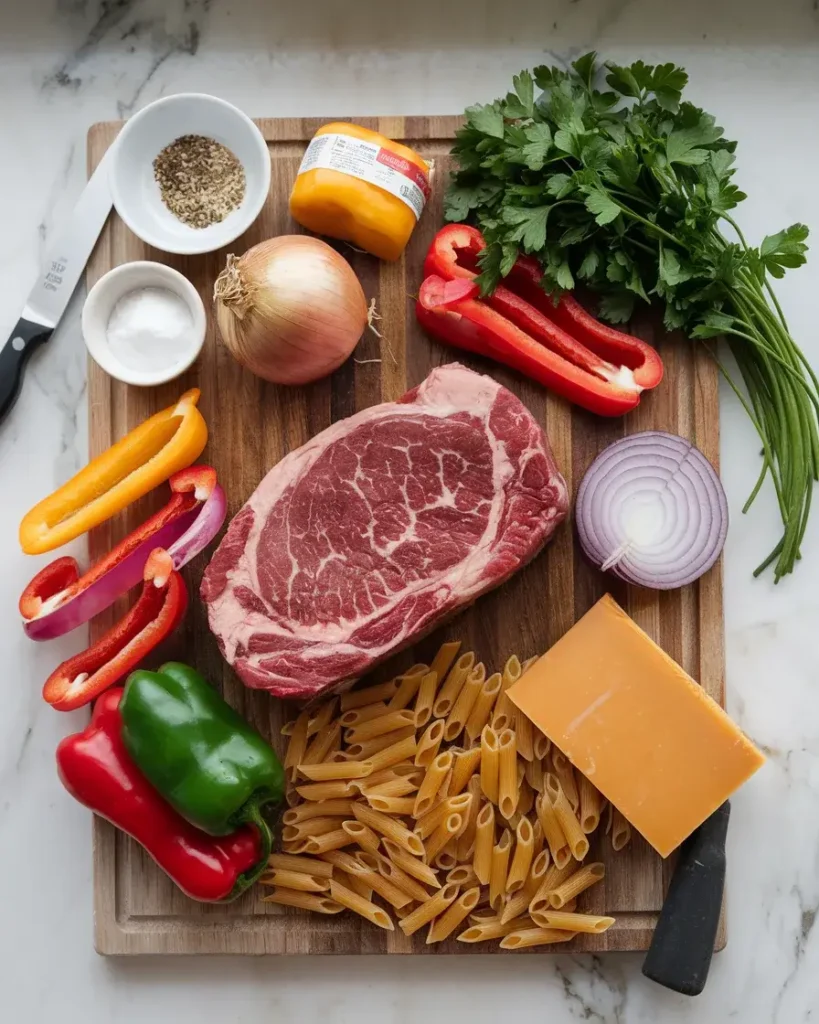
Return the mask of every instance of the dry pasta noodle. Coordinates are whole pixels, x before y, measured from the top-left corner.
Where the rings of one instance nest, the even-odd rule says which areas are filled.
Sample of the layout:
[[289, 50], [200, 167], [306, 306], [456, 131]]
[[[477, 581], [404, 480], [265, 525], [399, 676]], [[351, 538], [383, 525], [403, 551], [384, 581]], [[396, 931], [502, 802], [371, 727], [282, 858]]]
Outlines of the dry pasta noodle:
[[421, 904], [399, 922], [399, 926], [406, 936], [410, 936], [435, 918], [441, 915], [456, 899], [459, 891], [457, 886], [448, 883], [426, 901]]
[[445, 726], [442, 720], [436, 719], [427, 728], [418, 741], [415, 762], [418, 766], [427, 768], [438, 754], [441, 743], [443, 739]]
[[482, 690], [486, 675], [484, 663], [480, 662], [470, 671], [465, 680], [446, 720], [444, 738], [449, 742], [454, 741], [462, 732], [473, 708]]
[[470, 742], [474, 742], [481, 734], [483, 729], [489, 722], [492, 711], [501, 689], [502, 675], [496, 672], [489, 676], [484, 682], [465, 724], [465, 731]]
[[271, 853], [268, 858], [267, 865], [270, 869], [280, 869], [305, 873], [318, 877], [327, 878], [332, 876], [332, 866], [322, 861], [306, 856], [297, 856], [279, 853]]
[[262, 897], [262, 902], [293, 907], [300, 909], [312, 911], [323, 914], [336, 914], [343, 911], [343, 905], [329, 897], [299, 891], [282, 889], [274, 889], [270, 895]]
[[462, 888], [475, 886], [479, 885], [479, 881], [471, 865], [460, 864], [455, 867], [450, 869], [446, 877], [446, 882], [451, 882], [458, 885]]
[[514, 853], [507, 877], [506, 884], [506, 892], [511, 894], [523, 888], [529, 875], [533, 857], [533, 833], [531, 824], [526, 818], [522, 818], [516, 829], [516, 841]]
[[305, 709], [297, 718], [294, 723], [293, 728], [284, 758], [284, 768], [291, 780], [296, 778], [296, 767], [303, 759], [307, 746], [307, 730], [309, 718], [309, 713]]
[[377, 718], [387, 713], [388, 707], [385, 702], [381, 701], [342, 713], [339, 719], [339, 721], [343, 729], [351, 728], [360, 725]]
[[524, 777], [532, 789], [538, 793], [542, 791], [544, 782], [544, 768], [541, 760], [536, 758], [532, 761], [526, 763]]
[[334, 817], [316, 817], [291, 825], [284, 826], [282, 830], [282, 838], [289, 842], [319, 836], [335, 830], [341, 827], [341, 819], [335, 815]]
[[456, 843], [455, 839], [450, 839], [446, 846], [435, 857], [433, 863], [435, 868], [448, 871], [454, 868], [457, 864], [456, 851]]
[[449, 814], [458, 813], [465, 817], [469, 811], [471, 803], [471, 794], [466, 794], [444, 798], [428, 812], [416, 821], [414, 831], [422, 839], [428, 838]]
[[481, 749], [479, 746], [464, 750], [458, 751], [454, 756], [451, 779], [448, 791], [450, 795], [456, 795], [464, 791], [480, 766]]
[[431, 671], [423, 676], [420, 682], [415, 704], [415, 719], [416, 727], [420, 728], [426, 725], [432, 716], [432, 712], [437, 690], [437, 685], [439, 677], [437, 671]]
[[386, 911], [337, 882], [333, 881], [331, 885], [331, 899], [381, 928], [390, 931], [394, 931], [394, 923]]
[[285, 792], [285, 802], [288, 807], [294, 807], [300, 801], [300, 795], [298, 794], [292, 781], [288, 779], [286, 783]]
[[543, 834], [542, 826], [538, 818], [536, 816], [533, 826], [533, 859], [537, 857], [543, 849], [545, 842]]
[[302, 872], [285, 869], [275, 869], [259, 878], [259, 882], [263, 885], [277, 886], [288, 889], [309, 892], [324, 892], [329, 890], [329, 879], [325, 877], [320, 877]]
[[347, 820], [342, 823], [342, 828], [351, 838], [353, 842], [365, 851], [374, 853], [378, 851], [379, 847], [379, 837], [372, 829], [357, 820]]
[[456, 836], [462, 824], [462, 815], [454, 813], [447, 816], [435, 830], [424, 844], [424, 858], [427, 863], [431, 863], [444, 848], [452, 837]]
[[371, 807], [386, 814], [403, 815], [411, 815], [415, 802], [413, 797], [398, 797], [366, 794], [366, 798]]
[[411, 739], [415, 742], [415, 731], [414, 726], [410, 725], [394, 731], [363, 741], [354, 743], [349, 746], [347, 753], [358, 759], [374, 760], [374, 755], [378, 754], [404, 740]]
[[323, 731], [331, 721], [337, 705], [337, 697], [332, 697], [317, 710], [316, 714], [310, 717], [308, 721], [307, 736], [309, 738]]
[[599, 825], [602, 798], [600, 793], [583, 774], [579, 774], [578, 783], [580, 810], [580, 824], [584, 833], [588, 835], [593, 833]]
[[478, 887], [469, 889], [456, 899], [442, 915], [431, 923], [425, 944], [431, 944], [445, 940], [460, 926], [477, 904], [481, 892]]
[[295, 787], [298, 794], [307, 801], [315, 801], [332, 800], [338, 798], [347, 798], [353, 796], [354, 792], [348, 779], [326, 782], [310, 783]]
[[589, 842], [556, 776], [548, 772], [546, 779], [546, 783], [543, 801], [547, 800], [551, 803], [553, 810], [573, 857], [578, 861], [582, 861], [589, 852]]
[[520, 795], [518, 776], [518, 769], [516, 739], [516, 733], [507, 728], [498, 738], [498, 805], [502, 816], [508, 819], [515, 813]]
[[356, 855], [359, 862], [358, 867], [353, 873], [367, 884], [371, 886], [373, 890], [395, 908], [401, 908], [412, 902], [412, 898], [405, 892], [400, 889], [389, 880], [379, 873], [378, 868], [380, 861], [380, 855], [365, 853], [360, 853]]
[[499, 915], [501, 922], [506, 923], [526, 913], [532, 900], [538, 892], [548, 868], [548, 851], [544, 851], [533, 862], [523, 888], [508, 896], [506, 902]]
[[544, 837], [554, 863], [559, 868], [564, 867], [572, 858], [572, 854], [551, 803], [544, 793], [540, 797], [536, 803], [537, 814], [542, 828]]
[[290, 719], [283, 724], [280, 730], [280, 735], [284, 737], [289, 737], [292, 735], [294, 727], [295, 727], [296, 719]]
[[378, 871], [399, 889], [416, 901], [423, 902], [429, 898], [430, 894], [419, 881], [412, 877], [390, 859], [382, 857], [379, 862]]
[[299, 772], [311, 781], [316, 782], [357, 779], [366, 777], [372, 773], [372, 763], [368, 761], [347, 761], [339, 763], [304, 764], [298, 766]]
[[519, 785], [520, 790], [517, 808], [517, 812], [525, 817], [532, 811], [535, 801], [535, 793], [524, 776]]
[[435, 656], [430, 666], [430, 672], [434, 672], [438, 679], [443, 679], [447, 674], [459, 652], [461, 645], [461, 641], [451, 641], [442, 644]]
[[347, 818], [352, 815], [353, 799], [340, 798], [331, 800], [307, 802], [286, 810], [282, 816], [282, 824], [293, 824], [311, 818], [322, 816], [339, 816]]
[[562, 909], [565, 904], [604, 878], [605, 874], [605, 866], [600, 862], [595, 862], [581, 867], [560, 885], [551, 892], [549, 898], [551, 907], [557, 910]]
[[337, 869], [333, 875], [333, 879], [354, 892], [365, 900], [371, 900], [372, 894], [372, 889], [361, 879], [356, 875]]
[[504, 924], [496, 918], [490, 921], [475, 923], [457, 936], [457, 941], [468, 943], [477, 943], [489, 940], [502, 938], [513, 932], [527, 929], [533, 926], [530, 918], [526, 916], [516, 918]]
[[360, 870], [361, 866], [360, 862], [351, 854], [345, 851], [333, 851], [322, 854], [320, 859], [330, 865], [332, 870], [337, 868], [351, 874], [355, 874]]
[[521, 677], [521, 665], [517, 655], [512, 655], [505, 664], [502, 674], [501, 691], [495, 705], [495, 717], [492, 724], [497, 729], [501, 728], [497, 725], [497, 716], [505, 714], [509, 727], [514, 722], [516, 712], [514, 706], [506, 694], [507, 690]]
[[494, 910], [487, 904], [482, 906], [479, 901], [479, 907], [474, 912], [470, 914], [470, 921], [474, 923], [482, 923], [488, 921], [495, 921], [498, 919]]
[[375, 771], [363, 780], [353, 780], [352, 784], [352, 788], [356, 791], [360, 792], [366, 788], [368, 791], [372, 791], [381, 784], [393, 781], [397, 778], [406, 778], [399, 765]]
[[352, 807], [356, 818], [362, 823], [396, 843], [404, 849], [417, 856], [424, 856], [424, 847], [419, 837], [412, 832], [394, 818], [377, 811], [365, 805], [357, 803]]
[[410, 734], [394, 743], [390, 746], [368, 757], [373, 763], [374, 771], [396, 765], [403, 761], [413, 758], [416, 752], [416, 739], [413, 730]]
[[283, 839], [281, 845], [282, 852], [288, 855], [300, 855], [305, 853], [308, 840], [306, 837], [295, 841], [290, 841]]
[[341, 735], [341, 727], [339, 722], [336, 720], [321, 733], [318, 733], [308, 746], [303, 756], [301, 764], [313, 764], [323, 762], [329, 753], [339, 747]]
[[476, 829], [475, 846], [473, 860], [473, 868], [481, 884], [486, 885], [490, 883], [495, 829], [495, 817], [494, 806], [490, 803], [486, 803], [480, 811], [476, 823]]
[[515, 730], [517, 738], [517, 746], [518, 752], [523, 759], [531, 762], [534, 758], [534, 751], [533, 747], [534, 737], [534, 730], [531, 720], [521, 713], [516, 711], [515, 720]]
[[381, 701], [388, 701], [394, 696], [398, 688], [398, 681], [393, 679], [387, 682], [362, 689], [349, 691], [341, 696], [340, 703], [341, 711], [344, 712]]
[[[396, 693], [389, 702], [389, 707], [391, 711], [406, 709], [416, 696], [424, 674], [428, 672], [429, 666], [422, 664], [417, 664], [406, 673], [399, 677], [399, 685]], [[415, 717], [413, 712], [413, 722]]]
[[416, 792], [418, 787], [412, 780], [406, 777], [396, 777], [393, 779], [373, 787], [367, 785], [361, 788], [361, 794], [368, 799], [374, 796], [401, 797]]
[[513, 717], [505, 713], [497, 713], [493, 716], [491, 724], [496, 733], [498, 734], [502, 733], [505, 729], [510, 728], [513, 724]]
[[537, 731], [534, 737], [533, 744], [533, 753], [535, 759], [542, 762], [549, 754], [551, 749], [551, 742], [547, 736], [541, 732]]
[[471, 795], [472, 799], [466, 817], [464, 828], [458, 839], [456, 854], [458, 862], [462, 863], [470, 860], [475, 841], [477, 819], [480, 809], [480, 780], [478, 776], [473, 776], [469, 783], [467, 792]]
[[492, 853], [489, 887], [490, 887], [489, 900], [490, 905], [497, 911], [502, 903], [506, 888], [508, 867], [512, 843], [511, 832], [505, 828], [498, 842], [493, 848]]
[[354, 840], [342, 827], [331, 832], [318, 836], [311, 836], [307, 841], [305, 845], [305, 851], [309, 854], [314, 854], [316, 855], [339, 849], [352, 844]]
[[610, 917], [555, 911], [544, 911], [538, 913], [535, 919], [537, 924], [542, 927], [549, 927], [568, 930], [580, 933], [600, 934], [608, 930], [614, 922], [614, 918]]
[[525, 928], [508, 934], [500, 941], [500, 947], [504, 949], [518, 949], [569, 941], [574, 938], [576, 933], [554, 929], [536, 928]]
[[453, 757], [452, 752], [446, 752], [436, 756], [429, 765], [426, 775], [417, 793], [413, 815], [418, 818], [432, 807], [441, 786], [452, 767]]
[[357, 759], [347, 751], [339, 749], [329, 755], [326, 763], [343, 763], [349, 761], [355, 761]]
[[481, 749], [480, 773], [482, 793], [494, 804], [498, 804], [499, 769], [498, 738], [492, 726], [486, 726], [481, 735]]
[[386, 838], [382, 840], [382, 845], [389, 859], [398, 867], [424, 884], [440, 889], [441, 884], [434, 869], [409, 854], [395, 843]]
[[537, 891], [529, 904], [529, 913], [551, 909], [550, 896], [558, 887], [576, 871], [576, 866], [570, 858], [569, 863], [561, 869], [553, 865], [548, 869]]
[[631, 825], [615, 807], [612, 812], [612, 826], [611, 830], [612, 840], [612, 847], [615, 852], [619, 852], [629, 843], [631, 836]]
[[345, 742], [352, 744], [362, 743], [409, 726], [415, 728], [415, 716], [413, 711], [405, 710], [395, 710], [348, 729], [344, 733]]
[[449, 671], [436, 697], [433, 707], [433, 716], [437, 718], [446, 718], [453, 706], [468, 674], [475, 664], [475, 656], [473, 652], [468, 652], [458, 658]]
[[554, 768], [554, 773], [560, 784], [575, 815], [579, 809], [579, 793], [574, 768], [566, 756], [555, 747], [552, 751], [552, 761]]

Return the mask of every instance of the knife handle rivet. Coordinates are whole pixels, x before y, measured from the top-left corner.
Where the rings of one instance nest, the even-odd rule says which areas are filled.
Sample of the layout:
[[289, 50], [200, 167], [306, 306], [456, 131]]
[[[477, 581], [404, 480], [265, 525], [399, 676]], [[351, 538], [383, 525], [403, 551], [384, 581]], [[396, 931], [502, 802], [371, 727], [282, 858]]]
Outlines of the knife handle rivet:
[[25, 347], [25, 341], [21, 336], [17, 336], [12, 339], [12, 346], [14, 350], [18, 352], [22, 351]]

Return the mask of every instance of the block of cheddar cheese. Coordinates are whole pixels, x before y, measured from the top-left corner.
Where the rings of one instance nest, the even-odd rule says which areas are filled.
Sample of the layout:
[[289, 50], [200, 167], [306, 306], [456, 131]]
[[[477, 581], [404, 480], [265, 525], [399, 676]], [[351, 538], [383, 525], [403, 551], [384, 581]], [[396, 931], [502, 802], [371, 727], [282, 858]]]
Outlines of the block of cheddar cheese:
[[715, 701], [630, 619], [612, 598], [606, 595], [507, 691], [510, 699], [571, 761], [626, 818], [664, 858], [668, 855], [764, 763], [764, 758]]

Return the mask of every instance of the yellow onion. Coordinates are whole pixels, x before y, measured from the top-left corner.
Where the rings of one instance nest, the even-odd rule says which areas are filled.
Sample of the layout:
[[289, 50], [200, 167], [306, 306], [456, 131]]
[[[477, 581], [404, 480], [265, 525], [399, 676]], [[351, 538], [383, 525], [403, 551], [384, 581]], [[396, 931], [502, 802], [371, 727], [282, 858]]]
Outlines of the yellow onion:
[[368, 306], [361, 286], [349, 263], [325, 242], [307, 235], [280, 236], [255, 245], [240, 257], [228, 255], [226, 266], [215, 282], [214, 297], [217, 322], [226, 347], [242, 365], [267, 381], [289, 385], [304, 384], [326, 376], [343, 363], [356, 345], [368, 321]]

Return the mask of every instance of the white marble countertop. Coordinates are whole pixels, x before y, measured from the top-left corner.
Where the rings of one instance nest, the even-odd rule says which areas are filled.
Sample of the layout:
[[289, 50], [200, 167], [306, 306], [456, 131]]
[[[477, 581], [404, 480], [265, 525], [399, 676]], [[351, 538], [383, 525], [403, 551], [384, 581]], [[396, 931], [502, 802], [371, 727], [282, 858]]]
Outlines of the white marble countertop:
[[[768, 765], [735, 799], [729, 841], [729, 945], [714, 963], [707, 990], [697, 1001], [670, 994], [641, 978], [639, 956], [364, 959], [146, 959], [115, 963], [98, 958], [92, 948], [89, 814], [68, 798], [55, 776], [53, 754], [57, 741], [85, 719], [55, 713], [40, 701], [40, 683], [59, 660], [85, 645], [82, 635], [44, 646], [27, 642], [15, 619], [19, 589], [48, 558], [29, 559], [18, 552], [17, 523], [27, 508], [84, 464], [86, 447], [85, 356], [78, 327], [79, 295], [55, 338], [29, 365], [21, 400], [0, 430], [0, 471], [5, 488], [0, 514], [0, 558], [6, 670], [0, 676], [0, 1004], [8, 1021], [158, 1022], [408, 1022], [468, 1019], [485, 1024], [511, 1011], [532, 1020], [641, 1024], [662, 1022], [808, 1024], [819, 1011], [819, 700], [819, 649], [815, 640], [819, 609], [819, 513], [814, 514], [798, 572], [775, 589], [769, 580], [751, 581], [750, 572], [775, 535], [776, 515], [769, 492], [746, 518], [739, 511], [758, 469], [754, 438], [734, 399], [724, 394], [722, 461], [733, 519], [725, 560], [729, 710], [769, 755]], [[374, 0], [317, 0], [303, 4], [250, 0], [30, 0], [5, 5], [0, 26], [0, 208], [0, 338], [10, 331], [36, 272], [43, 241], [72, 207], [85, 178], [85, 134], [94, 121], [124, 116], [161, 95], [189, 89], [216, 92], [256, 116], [455, 112], [505, 91], [512, 72], [594, 47], [610, 58], [680, 61], [691, 73], [690, 97], [707, 108], [739, 143], [738, 182], [750, 195], [739, 217], [753, 241], [798, 219], [819, 230], [819, 2], [810, 0], [522, 0], [506, 5], [491, 0], [420, 0], [399, 6]], [[815, 366], [819, 364], [816, 312], [819, 265], [816, 257], [779, 288], [791, 327]]]

